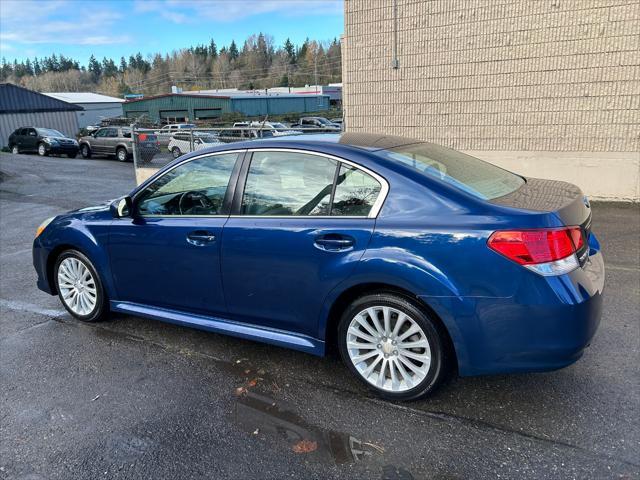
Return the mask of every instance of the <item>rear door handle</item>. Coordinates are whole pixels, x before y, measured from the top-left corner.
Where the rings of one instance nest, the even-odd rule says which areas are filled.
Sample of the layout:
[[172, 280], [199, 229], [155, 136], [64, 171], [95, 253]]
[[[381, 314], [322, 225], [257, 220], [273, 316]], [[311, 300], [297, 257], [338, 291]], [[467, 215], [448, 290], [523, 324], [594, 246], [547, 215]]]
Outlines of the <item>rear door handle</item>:
[[352, 249], [355, 243], [355, 239], [347, 235], [331, 234], [321, 235], [315, 238], [314, 246], [321, 250], [332, 252], [348, 251]]
[[210, 243], [214, 242], [216, 240], [216, 236], [212, 233], [207, 231], [203, 231], [197, 230], [199, 231], [194, 231], [189, 233], [186, 238], [187, 242], [193, 245], [198, 246], [203, 246]]

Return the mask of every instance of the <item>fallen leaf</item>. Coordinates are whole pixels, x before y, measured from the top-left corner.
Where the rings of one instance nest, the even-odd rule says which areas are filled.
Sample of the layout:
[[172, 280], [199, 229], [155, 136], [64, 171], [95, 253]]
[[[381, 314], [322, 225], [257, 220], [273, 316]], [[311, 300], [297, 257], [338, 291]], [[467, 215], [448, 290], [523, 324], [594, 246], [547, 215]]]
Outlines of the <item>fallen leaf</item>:
[[385, 452], [385, 449], [382, 447], [372, 443], [368, 442], [362, 442], [362, 445], [365, 445], [370, 447], [381, 453], [381, 454]]
[[253, 379], [249, 381], [248, 380], [247, 385], [249, 387], [254, 387], [256, 386], [258, 382], [257, 379]]
[[99, 394], [96, 396], [91, 400], [92, 402], [98, 399], [98, 397], [99, 399], [101, 395]]
[[246, 369], [244, 372], [246, 374], [248, 374], [252, 371], [250, 369]]
[[247, 393], [247, 389], [244, 387], [237, 387], [235, 391], [235, 395], [238, 396], [246, 395]]
[[317, 442], [304, 439], [300, 441], [293, 445], [292, 450], [296, 453], [309, 453], [317, 450]]
[[253, 433], [253, 435], [258, 435], [259, 433], [259, 428], [257, 428]]

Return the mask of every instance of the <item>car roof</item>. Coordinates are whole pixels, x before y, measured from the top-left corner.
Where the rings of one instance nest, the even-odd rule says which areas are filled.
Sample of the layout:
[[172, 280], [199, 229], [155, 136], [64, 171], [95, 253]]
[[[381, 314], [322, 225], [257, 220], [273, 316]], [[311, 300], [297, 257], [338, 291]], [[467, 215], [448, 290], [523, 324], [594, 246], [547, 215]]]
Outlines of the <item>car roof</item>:
[[234, 149], [257, 148], [271, 147], [286, 148], [308, 148], [313, 147], [340, 146], [351, 147], [363, 150], [374, 151], [392, 148], [424, 142], [417, 139], [388, 135], [361, 133], [321, 134], [313, 134], [287, 137], [285, 136], [264, 138], [226, 144], [224, 149]]

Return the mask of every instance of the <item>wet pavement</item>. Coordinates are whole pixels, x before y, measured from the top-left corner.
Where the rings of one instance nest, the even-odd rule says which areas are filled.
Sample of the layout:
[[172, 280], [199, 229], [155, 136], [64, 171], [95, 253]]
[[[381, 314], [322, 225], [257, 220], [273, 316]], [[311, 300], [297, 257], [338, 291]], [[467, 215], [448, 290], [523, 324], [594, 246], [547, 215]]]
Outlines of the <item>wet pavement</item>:
[[607, 266], [607, 288], [602, 326], [582, 359], [573, 366], [551, 373], [454, 379], [427, 400], [396, 405], [372, 397], [334, 356], [324, 358], [120, 314], [100, 324], [83, 324], [72, 319], [53, 298], [37, 290], [30, 256], [33, 231], [45, 217], [115, 197], [133, 188], [133, 165], [111, 161], [0, 155], [0, 430], [0, 478], [57, 479], [118, 478], [236, 478], [240, 479], [319, 478], [381, 479], [528, 478], [640, 478], [640, 376], [638, 372], [640, 344], [639, 306], [640, 302], [640, 206], [594, 203], [594, 231], [602, 242]]

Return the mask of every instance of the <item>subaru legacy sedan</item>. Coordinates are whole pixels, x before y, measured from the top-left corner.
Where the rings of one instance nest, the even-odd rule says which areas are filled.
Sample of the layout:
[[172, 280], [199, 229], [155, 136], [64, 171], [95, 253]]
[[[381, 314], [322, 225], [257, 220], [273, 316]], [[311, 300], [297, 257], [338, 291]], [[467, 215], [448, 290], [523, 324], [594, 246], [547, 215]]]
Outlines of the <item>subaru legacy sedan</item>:
[[85, 321], [98, 321], [110, 311], [145, 317], [287, 347], [322, 356], [335, 346], [354, 375], [382, 397], [405, 401], [429, 394], [451, 372], [464, 376], [516, 372], [546, 371], [565, 367], [579, 359], [599, 325], [604, 283], [604, 264], [597, 238], [591, 231], [591, 206], [579, 188], [567, 183], [519, 176], [470, 156], [433, 144], [400, 137], [350, 133], [248, 141], [197, 151], [175, 160], [126, 196], [102, 206], [86, 208], [46, 220], [38, 229], [32, 250], [39, 288], [58, 297], [72, 316]]

